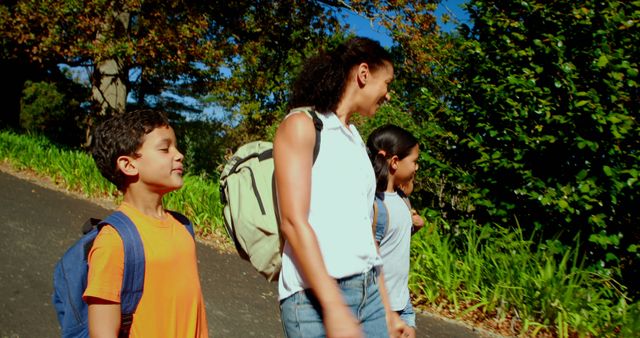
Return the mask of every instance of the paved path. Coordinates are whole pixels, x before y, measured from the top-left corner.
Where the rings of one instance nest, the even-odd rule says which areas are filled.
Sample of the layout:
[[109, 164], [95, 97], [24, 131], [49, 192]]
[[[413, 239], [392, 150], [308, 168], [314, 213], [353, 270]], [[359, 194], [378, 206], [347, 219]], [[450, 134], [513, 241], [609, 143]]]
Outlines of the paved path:
[[[79, 236], [81, 224], [89, 217], [105, 217], [110, 211], [97, 205], [62, 192], [51, 190], [0, 171], [0, 338], [36, 338], [59, 337], [57, 322], [50, 298], [52, 287], [52, 272], [56, 261], [62, 254]], [[282, 337], [277, 300], [276, 283], [270, 283], [254, 272], [251, 266], [236, 255], [220, 254], [210, 247], [197, 243], [199, 266], [211, 337]], [[464, 326], [419, 314], [418, 319], [418, 337], [482, 337], [479, 333]]]

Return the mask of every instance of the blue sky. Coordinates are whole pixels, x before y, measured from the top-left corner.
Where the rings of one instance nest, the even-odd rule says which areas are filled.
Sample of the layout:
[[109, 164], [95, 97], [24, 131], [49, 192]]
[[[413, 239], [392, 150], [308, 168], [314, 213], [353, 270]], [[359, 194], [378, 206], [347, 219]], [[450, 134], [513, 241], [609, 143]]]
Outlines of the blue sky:
[[[356, 35], [365, 36], [380, 41], [381, 44], [385, 46], [390, 46], [392, 42], [386, 30], [379, 26], [372, 26], [369, 20], [358, 16], [354, 14], [349, 14], [347, 20]], [[443, 24], [440, 18], [443, 13], [448, 13], [450, 17], [461, 22], [467, 22], [469, 18], [467, 13], [459, 6], [467, 1], [463, 0], [443, 0], [439, 5], [435, 13], [439, 20], [439, 24], [442, 30], [446, 32], [453, 30], [456, 26], [451, 23]]]

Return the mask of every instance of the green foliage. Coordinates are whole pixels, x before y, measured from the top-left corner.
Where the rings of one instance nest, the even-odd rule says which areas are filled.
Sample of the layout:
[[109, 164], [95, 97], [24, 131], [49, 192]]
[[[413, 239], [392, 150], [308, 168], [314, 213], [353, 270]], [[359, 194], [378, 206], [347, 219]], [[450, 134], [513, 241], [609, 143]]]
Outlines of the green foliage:
[[301, 3], [284, 1], [280, 2], [270, 2], [268, 6], [243, 8], [241, 14], [249, 22], [238, 31], [237, 39], [238, 45], [234, 53], [227, 56], [224, 66], [229, 69], [230, 74], [219, 81], [209, 94], [208, 99], [224, 108], [228, 121], [235, 121], [224, 130], [227, 148], [233, 151], [242, 144], [254, 140], [271, 138], [274, 132], [274, 128], [284, 116], [289, 94], [288, 90], [293, 77], [297, 75], [305, 59], [331, 44], [344, 38], [343, 29], [334, 14], [329, 10], [315, 2]]
[[486, 317], [495, 318], [499, 323], [514, 320], [512, 334], [532, 336], [542, 330], [554, 332], [560, 337], [567, 337], [569, 332], [573, 334], [613, 337], [620, 332], [629, 332], [640, 324], [637, 315], [638, 302], [630, 304], [624, 293], [624, 287], [616, 282], [616, 269], [603, 269], [593, 270], [585, 266], [578, 247], [564, 246], [556, 239], [537, 243], [525, 238], [520, 228], [510, 229], [487, 225], [480, 226], [471, 221], [459, 227], [466, 230], [458, 236], [436, 230], [431, 232], [423, 230], [412, 239], [410, 287], [415, 295], [424, 302], [440, 309], [456, 313], [461, 317], [475, 309], [479, 310]]
[[[0, 43], [7, 48], [2, 54], [8, 58], [23, 58], [50, 70], [61, 64], [91, 68], [95, 70], [91, 77], [94, 100], [124, 104], [122, 96], [103, 95], [98, 92], [102, 81], [121, 80], [125, 96], [134, 99], [136, 108], [153, 107], [172, 112], [203, 112], [203, 102], [197, 101], [209, 95], [209, 101], [224, 109], [231, 121], [243, 121], [227, 131], [234, 146], [244, 143], [247, 137], [256, 138], [264, 137], [264, 129], [278, 118], [273, 114], [286, 103], [288, 84], [293, 72], [307, 54], [325, 46], [331, 37], [343, 31], [335, 12], [335, 5], [323, 5], [316, 1], [302, 2], [289, 0], [269, 1], [195, 2], [144, 0], [107, 1], [95, 0], [80, 2], [71, 0], [59, 1], [45, 0], [36, 2], [20, 0], [0, 5]], [[118, 65], [106, 75], [102, 67], [104, 61], [113, 61]], [[179, 100], [185, 97], [195, 100]]]
[[[27, 80], [23, 94], [20, 121], [23, 128], [27, 130], [36, 131], [44, 131], [51, 122], [63, 121], [65, 114], [65, 100], [64, 95], [58, 92], [55, 84], [44, 82], [34, 83]], [[60, 132], [60, 130], [56, 130], [53, 132]]]
[[638, 180], [640, 127], [638, 123], [639, 101], [638, 78], [640, 34], [636, 30], [640, 17], [640, 2], [600, 1], [520, 1], [516, 2], [470, 1], [469, 8], [473, 29], [462, 27], [461, 32], [468, 36], [458, 37], [459, 53], [452, 55], [455, 68], [434, 69], [449, 78], [446, 94], [440, 95], [426, 87], [417, 102], [420, 113], [416, 119], [433, 140], [421, 166], [427, 170], [425, 182], [449, 182], [438, 185], [422, 184], [422, 198], [431, 215], [443, 220], [442, 225], [463, 224], [458, 221], [474, 217], [480, 224], [512, 224], [516, 220], [528, 235], [536, 231], [545, 238], [559, 237], [562, 242], [570, 243], [577, 235], [584, 252], [590, 252], [589, 262], [624, 267], [624, 284], [631, 286], [640, 258], [636, 249], [640, 239], [637, 225], [640, 184]]
[[67, 144], [81, 140], [79, 122], [81, 111], [79, 102], [59, 90], [55, 82], [36, 82], [26, 81], [21, 101], [20, 120], [21, 127], [29, 131], [41, 133], [53, 140]]
[[50, 178], [67, 189], [74, 190], [81, 190], [89, 197], [115, 196], [117, 194], [114, 186], [101, 176], [90, 155], [78, 150], [64, 150], [53, 144], [45, 137], [38, 135], [21, 135], [8, 131], [1, 131], [0, 136], [0, 158], [18, 169], [27, 169]]
[[189, 173], [198, 175], [205, 174], [212, 178], [217, 178], [219, 166], [224, 162], [225, 149], [223, 145], [224, 139], [221, 132], [222, 128], [219, 122], [213, 121], [182, 121], [172, 123], [181, 149], [185, 157], [183, 163]]
[[404, 110], [397, 98], [393, 97], [391, 101], [381, 106], [376, 113], [374, 117], [370, 119], [361, 117], [357, 115], [354, 116], [352, 122], [357, 125], [361, 134], [365, 140], [372, 131], [377, 128], [387, 124], [394, 124], [406, 129], [416, 136], [420, 134], [419, 127], [412, 118], [409, 112]]
[[3, 29], [0, 35], [3, 41], [20, 43], [11, 45], [13, 55], [26, 58], [34, 62], [49, 66], [62, 63], [74, 66], [94, 66], [105, 60], [114, 59], [121, 60], [121, 69], [126, 72], [122, 77], [128, 82], [129, 69], [141, 67], [141, 72], [134, 83], [141, 86], [142, 95], [156, 91], [160, 83], [189, 79], [200, 74], [202, 69], [191, 63], [203, 60], [205, 53], [215, 55], [216, 41], [206, 39], [210, 22], [207, 15], [212, 13], [213, 7], [207, 4], [193, 3], [188, 4], [178, 1], [112, 1], [94, 0], [81, 2], [72, 0], [60, 1], [43, 0], [39, 1], [16, 1], [1, 5], [0, 20]]
[[164, 199], [165, 207], [172, 210], [176, 210], [181, 212], [188, 216], [201, 235], [207, 235], [218, 230], [223, 229], [222, 210], [222, 205], [220, 201], [219, 188], [218, 181], [204, 175], [196, 176], [189, 174], [184, 177], [184, 184], [182, 188], [166, 195]]

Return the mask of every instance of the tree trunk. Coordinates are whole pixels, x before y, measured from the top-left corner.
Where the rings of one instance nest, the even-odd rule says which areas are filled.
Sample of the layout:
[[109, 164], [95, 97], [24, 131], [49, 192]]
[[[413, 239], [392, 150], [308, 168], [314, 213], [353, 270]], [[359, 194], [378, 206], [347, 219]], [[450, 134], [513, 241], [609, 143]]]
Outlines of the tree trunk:
[[[114, 114], [120, 114], [125, 112], [128, 90], [128, 69], [118, 57], [110, 57], [96, 62], [93, 76], [92, 87], [92, 97], [98, 107], [98, 116], [108, 116]], [[100, 40], [106, 35], [117, 41], [128, 34], [130, 15], [128, 12], [121, 12], [115, 11], [110, 21], [106, 20], [96, 38]]]
[[126, 107], [127, 87], [125, 78], [127, 71], [117, 59], [108, 59], [97, 64], [94, 73], [94, 78], [92, 90], [92, 95], [93, 99], [97, 104], [99, 108], [98, 115], [103, 116], [107, 116], [113, 114], [120, 114], [125, 112]]
[[[92, 78], [92, 99], [97, 109], [93, 112], [102, 118], [117, 114], [125, 114], [129, 83], [128, 78], [128, 73], [129, 69], [124, 64], [122, 60], [116, 57], [111, 57], [100, 60], [96, 60]], [[97, 35], [97, 40], [101, 40], [108, 36], [106, 39], [113, 39], [117, 40], [124, 37], [128, 34], [130, 16], [130, 12], [124, 12], [114, 11], [109, 19], [105, 21]], [[85, 147], [88, 147], [92, 141], [92, 132], [95, 122], [95, 115], [88, 115], [86, 122]]]

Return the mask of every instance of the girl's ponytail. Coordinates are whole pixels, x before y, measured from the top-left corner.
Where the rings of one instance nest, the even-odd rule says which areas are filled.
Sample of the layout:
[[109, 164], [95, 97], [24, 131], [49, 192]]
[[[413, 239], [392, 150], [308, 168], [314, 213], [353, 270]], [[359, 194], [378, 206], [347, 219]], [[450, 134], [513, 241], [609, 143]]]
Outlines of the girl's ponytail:
[[370, 146], [368, 141], [367, 148], [374, 171], [376, 182], [376, 193], [382, 192], [387, 189], [389, 172], [388, 159], [386, 152], [379, 149], [372, 149], [376, 147], [373, 145]]
[[381, 193], [387, 190], [389, 172], [389, 159], [397, 155], [400, 160], [409, 155], [411, 151], [418, 143], [417, 139], [409, 132], [404, 129], [394, 125], [389, 124], [378, 128], [371, 133], [367, 141], [367, 151], [373, 167], [376, 180], [376, 193]]

